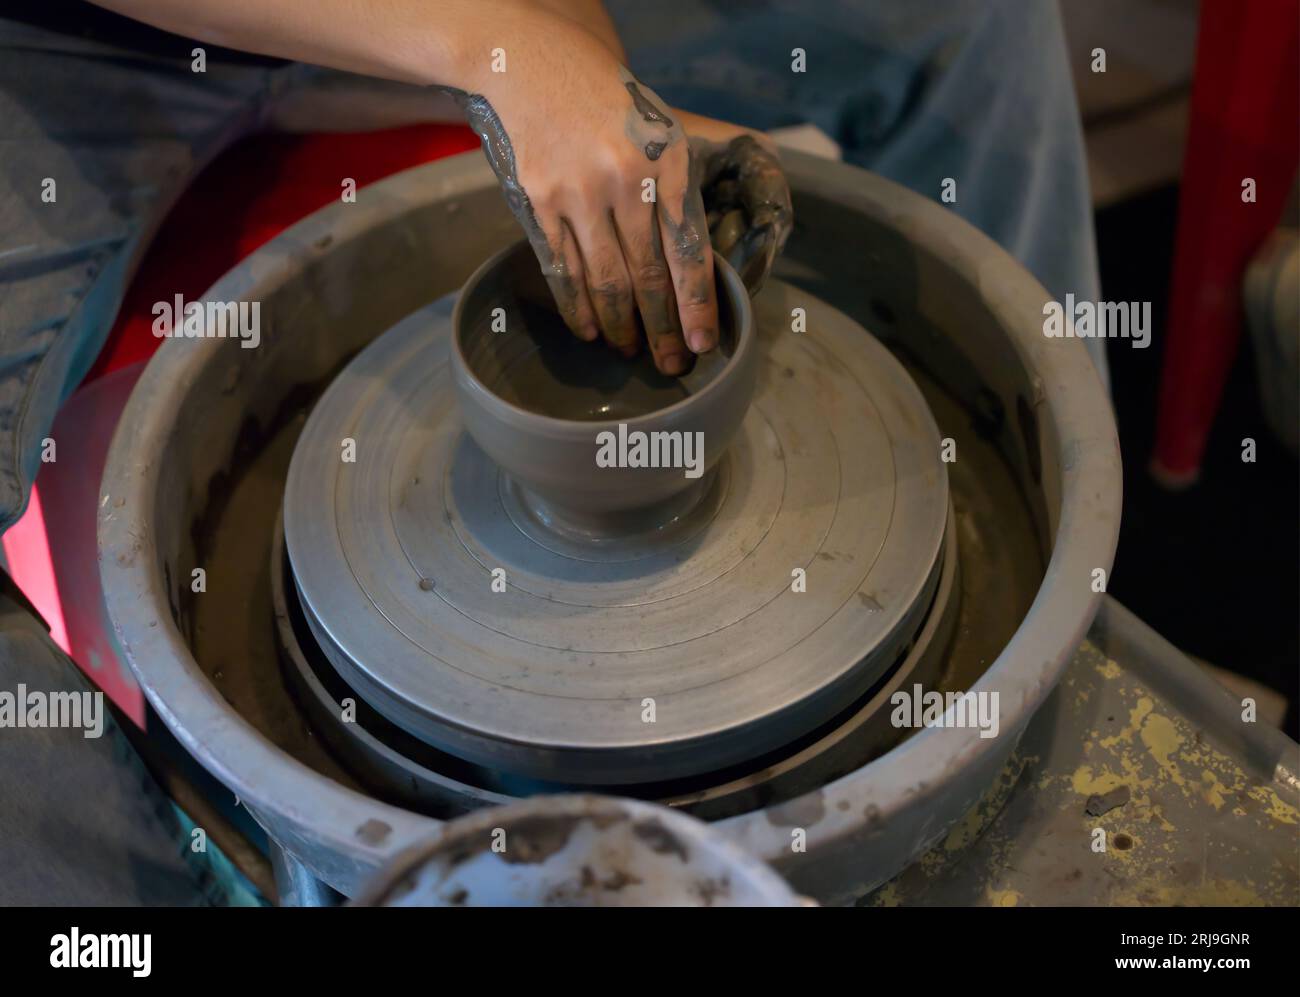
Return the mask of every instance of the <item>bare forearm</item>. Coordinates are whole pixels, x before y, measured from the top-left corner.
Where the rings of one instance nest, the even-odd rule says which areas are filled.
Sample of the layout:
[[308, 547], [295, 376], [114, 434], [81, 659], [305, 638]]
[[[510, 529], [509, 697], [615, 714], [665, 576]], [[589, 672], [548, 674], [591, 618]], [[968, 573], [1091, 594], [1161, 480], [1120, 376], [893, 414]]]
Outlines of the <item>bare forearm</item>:
[[[690, 367], [690, 353], [708, 352], [717, 345], [718, 319], [711, 238], [722, 239], [722, 248], [751, 288], [759, 287], [790, 228], [790, 198], [777, 160], [765, 137], [672, 109], [625, 68], [626, 55], [600, 0], [94, 0], [105, 7], [168, 31], [214, 44], [385, 79], [452, 90], [475, 131], [553, 291], [558, 311], [575, 334], [588, 341], [602, 337], [626, 356], [636, 353], [643, 336], [661, 372], [675, 377]], [[711, 193], [707, 212], [702, 187]], [[647, 182], [656, 195], [645, 200]]]
[[537, 16], [532, 4], [517, 0], [321, 0], [278, 2], [271, 0], [94, 0], [98, 5], [171, 32], [216, 45], [415, 84], [440, 84], [475, 91], [490, 69], [493, 36], [504, 23]]
[[622, 64], [627, 65], [627, 56], [614, 25], [605, 8], [602, 0], [536, 0], [538, 5], [554, 13], [569, 19], [594, 35], [609, 48]]

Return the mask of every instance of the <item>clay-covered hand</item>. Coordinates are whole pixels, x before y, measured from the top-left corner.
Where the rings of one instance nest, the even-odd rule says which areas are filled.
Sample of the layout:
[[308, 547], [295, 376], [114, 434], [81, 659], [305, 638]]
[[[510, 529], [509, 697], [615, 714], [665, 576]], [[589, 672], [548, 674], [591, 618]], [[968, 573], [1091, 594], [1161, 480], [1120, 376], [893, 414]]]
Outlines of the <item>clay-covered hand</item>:
[[607, 47], [565, 20], [533, 9], [500, 30], [518, 38], [517, 44], [502, 43], [503, 71], [477, 74], [460, 98], [513, 211], [533, 246], [563, 318], [574, 333], [587, 341], [602, 337], [627, 356], [635, 354], [644, 335], [660, 371], [675, 376], [689, 368], [690, 354], [714, 349], [718, 340], [718, 318], [708, 226], [699, 187], [701, 160], [695, 159], [678, 115], [627, 71]]
[[[691, 115], [686, 122], [692, 148], [700, 165], [700, 176], [712, 247], [738, 271], [752, 295], [760, 290], [791, 230], [793, 218], [789, 188], [773, 143], [766, 136], [728, 125]], [[706, 135], [696, 134], [695, 127]], [[729, 130], [735, 136], [726, 138]]]

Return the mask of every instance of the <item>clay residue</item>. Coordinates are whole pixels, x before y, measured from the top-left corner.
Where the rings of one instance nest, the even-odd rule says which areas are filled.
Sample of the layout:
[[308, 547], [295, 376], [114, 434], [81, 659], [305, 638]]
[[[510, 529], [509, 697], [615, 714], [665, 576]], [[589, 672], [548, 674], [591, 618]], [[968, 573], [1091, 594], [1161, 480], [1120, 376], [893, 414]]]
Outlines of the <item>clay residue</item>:
[[864, 608], [873, 613], [882, 611], [883, 607], [879, 601], [870, 593], [860, 591], [856, 595]]
[[541, 863], [560, 851], [566, 846], [578, 824], [586, 818], [571, 816], [535, 816], [518, 819], [507, 831], [505, 850], [500, 853], [501, 859], [511, 865]]
[[708, 877], [698, 880], [693, 886], [694, 891], [698, 896], [705, 907], [711, 906], [719, 899], [724, 899], [730, 894], [730, 881], [727, 876], [716, 878]]
[[677, 855], [683, 863], [690, 859], [685, 844], [674, 834], [656, 819], [652, 818], [633, 824], [633, 832], [655, 852], [661, 854]]
[[672, 128], [674, 124], [673, 120], [642, 94], [636, 81], [627, 81], [625, 86], [631, 97], [637, 114], [646, 122], [660, 124], [667, 128]]
[[675, 140], [673, 120], [642, 92], [637, 82], [626, 78], [624, 84], [632, 100], [633, 106], [629, 111], [626, 129], [629, 138], [642, 149], [647, 159], [654, 161], [658, 160], [665, 148]]
[[392, 829], [387, 823], [376, 819], [369, 819], [357, 828], [356, 834], [359, 840], [368, 845], [374, 847], [382, 845], [387, 839]]
[[1127, 804], [1131, 798], [1131, 794], [1127, 785], [1120, 785], [1108, 793], [1089, 795], [1085, 805], [1085, 813], [1090, 816], [1099, 817]]

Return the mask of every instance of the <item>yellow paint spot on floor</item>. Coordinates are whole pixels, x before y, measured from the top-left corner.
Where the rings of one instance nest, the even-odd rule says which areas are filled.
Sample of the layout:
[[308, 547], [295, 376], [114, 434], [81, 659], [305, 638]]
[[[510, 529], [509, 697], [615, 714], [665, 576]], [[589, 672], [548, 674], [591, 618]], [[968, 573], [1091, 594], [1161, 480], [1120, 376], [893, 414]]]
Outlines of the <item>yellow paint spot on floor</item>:
[[1108, 659], [1103, 663], [1095, 666], [1098, 673], [1108, 680], [1112, 680], [1122, 675], [1122, 670], [1116, 662]]
[[951, 852], [958, 851], [973, 843], [979, 836], [984, 824], [984, 815], [981, 811], [981, 807], [978, 805], [971, 808], [957, 824], [951, 829], [944, 842], [945, 851]]
[[1141, 740], [1160, 767], [1176, 784], [1182, 785], [1184, 780], [1176, 764], [1171, 757], [1182, 745], [1183, 739], [1170, 719], [1160, 714], [1150, 713], [1146, 717], [1141, 730]]
[[1206, 784], [1202, 791], [1203, 798], [1217, 810], [1221, 810], [1225, 804], [1224, 793], [1229, 791], [1219, 780], [1215, 773], [1208, 769], [1202, 771], [1202, 781]]
[[1300, 810], [1284, 801], [1271, 786], [1260, 785], [1251, 788], [1248, 792], [1249, 796], [1264, 805], [1264, 812], [1273, 819], [1282, 823], [1295, 825], [1300, 822]]
[[885, 907], [898, 907], [901, 903], [901, 899], [896, 882], [891, 882], [876, 892], [875, 902], [876, 906]]
[[1124, 778], [1116, 773], [1105, 770], [1094, 774], [1091, 766], [1085, 765], [1075, 770], [1071, 778], [1072, 789], [1080, 795], [1089, 796], [1096, 794], [1104, 794], [1124, 783]]
[[999, 890], [990, 885], [986, 889], [986, 898], [990, 906], [999, 907], [1017, 907], [1023, 899], [1023, 895], [1013, 889]]
[[1154, 704], [1152, 698], [1144, 696], [1140, 698], [1130, 712], [1129, 724], [1119, 734], [1099, 740], [1102, 748], [1110, 749], [1123, 742], [1131, 742], [1134, 736], [1142, 727], [1145, 717], [1153, 710]]

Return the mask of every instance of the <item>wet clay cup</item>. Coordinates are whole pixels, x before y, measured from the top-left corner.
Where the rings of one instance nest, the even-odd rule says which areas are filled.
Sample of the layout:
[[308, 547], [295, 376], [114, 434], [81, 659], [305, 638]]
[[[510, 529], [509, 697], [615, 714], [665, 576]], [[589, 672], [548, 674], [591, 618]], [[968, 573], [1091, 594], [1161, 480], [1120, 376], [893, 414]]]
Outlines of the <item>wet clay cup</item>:
[[683, 518], [712, 487], [714, 471], [739, 428], [753, 398], [759, 358], [751, 306], [743, 282], [726, 262], [714, 256], [720, 324], [719, 347], [695, 358], [692, 368], [680, 378], [658, 374], [647, 348], [629, 360], [602, 341], [588, 344], [574, 337], [561, 320], [531, 248], [523, 240], [488, 259], [469, 277], [454, 308], [450, 363], [464, 426], [477, 445], [504, 471], [521, 504], [544, 525], [577, 538], [602, 539], [652, 532]]

